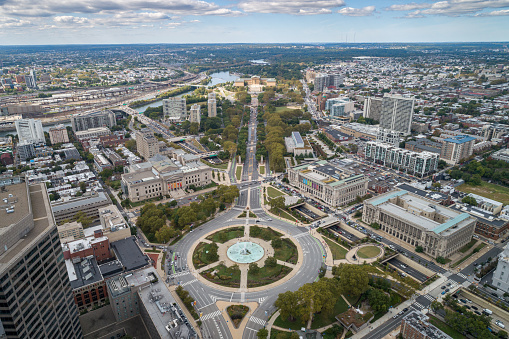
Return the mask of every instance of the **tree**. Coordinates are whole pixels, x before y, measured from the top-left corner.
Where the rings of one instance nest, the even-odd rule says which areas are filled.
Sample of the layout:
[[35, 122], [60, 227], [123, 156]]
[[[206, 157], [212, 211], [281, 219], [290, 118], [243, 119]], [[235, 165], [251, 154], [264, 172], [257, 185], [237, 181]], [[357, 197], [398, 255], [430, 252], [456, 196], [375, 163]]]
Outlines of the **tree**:
[[446, 259], [444, 257], [440, 256], [436, 258], [436, 262], [442, 264], [446, 264]]
[[478, 205], [476, 200], [475, 198], [470, 196], [467, 196], [462, 199], [462, 202], [473, 206], [477, 206]]
[[386, 312], [390, 304], [390, 296], [380, 289], [372, 288], [367, 291], [367, 293], [368, 301], [372, 309], [377, 312], [382, 311]]
[[60, 199], [60, 196], [58, 192], [54, 192], [49, 194], [50, 201], [54, 201]]
[[288, 292], [280, 293], [274, 305], [279, 309], [282, 319], [286, 320], [295, 321], [297, 312], [300, 307], [301, 307], [297, 292], [287, 291]]
[[192, 122], [190, 125], [190, 130], [189, 128], [190, 134], [194, 135], [198, 134], [199, 128], [199, 124], [196, 122]]
[[283, 196], [279, 196], [281, 197], [274, 198], [269, 201], [269, 205], [271, 206], [271, 210], [276, 211], [280, 209], [284, 209], [285, 207], [285, 200]]
[[175, 237], [176, 233], [175, 229], [171, 228], [173, 227], [164, 226], [157, 231], [156, 230], [155, 236], [158, 243], [167, 243], [171, 238]]
[[131, 139], [129, 140], [125, 143], [126, 148], [130, 150], [132, 152], [136, 152], [136, 140]]
[[87, 186], [85, 182], [80, 182], [79, 186], [82, 192], [85, 193], [86, 191]]
[[205, 254], [205, 257], [208, 262], [214, 262], [218, 260], [219, 259], [218, 252], [218, 246], [216, 243], [212, 243], [208, 245], [208, 250]]
[[277, 259], [272, 256], [270, 257], [268, 257], [265, 261], [265, 265], [268, 267], [275, 267], [277, 264]]
[[333, 275], [339, 277], [339, 286], [341, 293], [345, 294], [349, 294], [355, 296], [359, 296], [367, 290], [369, 282], [369, 277], [367, 273], [362, 266], [345, 264], [341, 264], [338, 266], [333, 267]]
[[444, 308], [443, 304], [435, 300], [431, 303], [430, 308], [434, 313], [437, 313], [439, 309], [444, 309]]
[[276, 238], [271, 241], [271, 246], [274, 248], [281, 248], [282, 246], [282, 239], [280, 238]]
[[76, 221], [82, 224], [83, 228], [85, 228], [89, 227], [92, 222], [93, 221], [91, 217], [88, 217], [86, 213], [82, 211], [80, 211], [75, 214], [75, 221]]
[[253, 274], [255, 275], [259, 273], [259, 267], [257, 263], [255, 262], [249, 264], [249, 271]]
[[423, 251], [424, 251], [422, 246], [416, 246], [415, 251], [415, 252], [419, 253], [423, 253]]
[[260, 329], [257, 333], [257, 338], [260, 339], [267, 339], [268, 337], [268, 330], [264, 328]]
[[298, 333], [296, 332], [292, 332], [290, 336], [290, 339], [299, 339], [300, 337]]

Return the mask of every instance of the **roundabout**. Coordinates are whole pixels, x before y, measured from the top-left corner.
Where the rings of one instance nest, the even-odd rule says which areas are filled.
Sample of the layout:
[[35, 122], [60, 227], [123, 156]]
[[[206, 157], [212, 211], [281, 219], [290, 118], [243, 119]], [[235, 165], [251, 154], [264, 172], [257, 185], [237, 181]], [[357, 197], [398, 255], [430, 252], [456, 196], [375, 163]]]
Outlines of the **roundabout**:
[[263, 247], [255, 243], [251, 242], [239, 242], [228, 248], [227, 252], [227, 256], [233, 261], [237, 263], [246, 264], [252, 263], [260, 260], [264, 255], [264, 251]]

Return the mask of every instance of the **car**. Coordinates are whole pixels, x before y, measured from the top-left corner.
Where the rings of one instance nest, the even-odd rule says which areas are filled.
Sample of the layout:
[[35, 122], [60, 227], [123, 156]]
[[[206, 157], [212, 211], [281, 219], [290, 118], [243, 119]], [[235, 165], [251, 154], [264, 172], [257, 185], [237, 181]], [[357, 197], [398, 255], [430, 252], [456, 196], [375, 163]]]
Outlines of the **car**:
[[405, 269], [407, 268], [408, 267], [403, 264], [399, 265], [404, 269]]
[[408, 311], [408, 308], [404, 308], [403, 311], [404, 312]]
[[505, 327], [505, 325], [500, 320], [496, 320], [498, 321], [495, 321], [495, 324], [501, 328], [504, 329]]
[[467, 305], [464, 307], [470, 310], [471, 308], [471, 307]]
[[445, 292], [449, 292], [451, 290], [448, 288], [446, 288]]
[[446, 285], [449, 287], [452, 285], [450, 282]]
[[440, 288], [443, 290], [445, 290], [446, 286], [445, 285]]
[[393, 320], [394, 319], [398, 318], [399, 315], [397, 314], [393, 316]]
[[473, 305], [470, 307], [475, 310], [479, 310], [477, 309], [479, 308]]
[[443, 295], [447, 294], [446, 293], [445, 289], [443, 292], [440, 293]]
[[460, 299], [461, 302], [466, 304], [468, 302], [464, 299]]

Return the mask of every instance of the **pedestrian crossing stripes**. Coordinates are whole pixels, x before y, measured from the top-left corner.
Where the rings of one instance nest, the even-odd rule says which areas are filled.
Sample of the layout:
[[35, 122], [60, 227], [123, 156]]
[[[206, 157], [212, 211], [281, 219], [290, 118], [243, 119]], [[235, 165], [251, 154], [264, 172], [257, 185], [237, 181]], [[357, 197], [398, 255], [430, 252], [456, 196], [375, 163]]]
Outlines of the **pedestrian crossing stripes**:
[[241, 302], [245, 302], [245, 292], [241, 292]]
[[216, 317], [221, 315], [221, 311], [218, 310], [213, 312], [202, 316], [200, 319], [203, 321]]
[[467, 276], [461, 273], [457, 273], [458, 276], [462, 278], [467, 279]]
[[266, 322], [266, 321], [263, 320], [253, 316], [251, 316], [250, 321], [254, 321], [253, 322], [262, 326], [264, 326]]
[[183, 287], [198, 281], [197, 279], [193, 279], [195, 280], [188, 281], [184, 283], [183, 283], [179, 285]]
[[424, 309], [425, 307], [419, 303], [418, 302], [414, 302], [413, 306], [419, 309]]
[[191, 273], [188, 271], [184, 272], [178, 273], [168, 276], [171, 278], [174, 278], [182, 276], [189, 274]]
[[222, 339], [223, 339], [223, 337], [222, 332], [221, 332], [219, 327], [217, 323], [217, 320], [216, 322], [214, 318], [214, 323], [216, 328], [218, 332], [219, 338]]
[[259, 298], [258, 301], [259, 304], [262, 304], [266, 298], [267, 297], [261, 297], [263, 298]]
[[428, 294], [424, 295], [425, 298], [431, 301], [433, 301], [436, 299], [434, 297]]

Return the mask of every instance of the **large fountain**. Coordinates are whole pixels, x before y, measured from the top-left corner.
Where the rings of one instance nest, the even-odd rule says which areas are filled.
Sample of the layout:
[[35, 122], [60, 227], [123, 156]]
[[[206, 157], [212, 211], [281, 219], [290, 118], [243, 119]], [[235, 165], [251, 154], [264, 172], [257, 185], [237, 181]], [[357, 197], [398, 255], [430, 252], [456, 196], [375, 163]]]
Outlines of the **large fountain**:
[[227, 255], [232, 261], [243, 264], [248, 264], [259, 260], [264, 256], [264, 251], [263, 247], [255, 243], [251, 242], [238, 242], [227, 249]]

